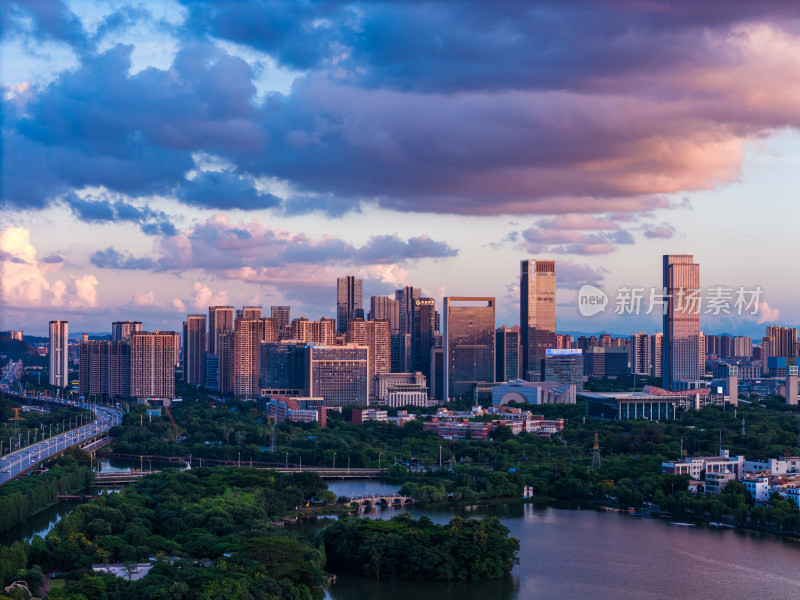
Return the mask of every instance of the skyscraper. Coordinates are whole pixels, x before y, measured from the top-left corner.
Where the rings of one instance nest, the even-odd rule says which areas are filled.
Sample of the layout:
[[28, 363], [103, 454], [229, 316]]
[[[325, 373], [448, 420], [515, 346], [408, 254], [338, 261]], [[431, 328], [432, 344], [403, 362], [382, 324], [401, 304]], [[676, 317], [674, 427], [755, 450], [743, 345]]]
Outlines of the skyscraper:
[[183, 362], [184, 380], [187, 384], [200, 386], [204, 384], [205, 376], [205, 355], [207, 347], [206, 316], [201, 314], [189, 314], [183, 325]]
[[210, 306], [208, 310], [209, 315], [208, 322], [208, 329], [209, 333], [208, 342], [208, 352], [211, 354], [218, 354], [219, 350], [218, 345], [220, 336], [232, 332], [234, 327], [234, 306]]
[[258, 319], [262, 318], [263, 314], [263, 307], [259, 306], [245, 306], [241, 309], [236, 309], [236, 318], [253, 319]]
[[285, 339], [288, 335], [287, 329], [291, 321], [290, 318], [290, 306], [271, 306], [271, 318], [276, 319], [278, 326], [279, 339]]
[[68, 321], [57, 321], [49, 321], [49, 384], [55, 386], [62, 388], [68, 386]]
[[520, 353], [520, 329], [518, 326], [510, 327], [503, 326], [496, 330], [496, 381], [503, 382], [519, 379]]
[[368, 382], [371, 390], [376, 373], [389, 373], [391, 369], [391, 334], [389, 320], [382, 320], [366, 321], [362, 319], [354, 319], [348, 325], [347, 343], [368, 347], [369, 351], [368, 372]]
[[639, 332], [630, 335], [629, 350], [630, 373], [649, 376], [652, 371], [652, 359], [651, 336], [645, 332]]
[[341, 334], [347, 333], [348, 325], [349, 320], [356, 318], [364, 318], [363, 307], [363, 280], [355, 278], [355, 276], [349, 275], [347, 277], [337, 278], [337, 332]]
[[322, 345], [333, 345], [336, 336], [335, 327], [335, 322], [331, 319], [323, 317], [318, 321], [312, 321], [304, 317], [292, 320], [291, 327], [291, 335], [292, 339], [297, 341]]
[[556, 275], [555, 260], [521, 260], [520, 293], [520, 320], [522, 355], [522, 375], [524, 379], [535, 380], [542, 378], [531, 373], [540, 374], [546, 350], [556, 348]]
[[651, 370], [650, 374], [652, 377], [659, 378], [663, 377], [663, 366], [662, 362], [663, 358], [663, 333], [657, 333], [650, 336], [651, 356]]
[[142, 330], [142, 323], [138, 321], [117, 321], [112, 323], [112, 336], [111, 341], [113, 342], [129, 340], [132, 333]]
[[797, 356], [798, 344], [797, 328], [790, 328], [776, 325], [766, 327], [766, 336], [773, 339], [771, 347], [771, 356], [789, 357], [793, 357]]
[[493, 383], [495, 366], [495, 297], [444, 297], [444, 317], [443, 338], [445, 363], [443, 389], [448, 399], [455, 397], [471, 397], [475, 385]]
[[430, 367], [431, 351], [436, 330], [436, 320], [435, 300], [428, 298], [419, 298], [414, 301], [414, 307], [412, 319], [411, 364], [408, 372], [421, 372], [426, 376], [426, 381], [430, 381], [431, 376]]
[[663, 255], [663, 287], [666, 310], [663, 316], [663, 358], [662, 362], [663, 380], [663, 387], [670, 390], [686, 389], [686, 382], [694, 382], [699, 379], [700, 343], [699, 313], [687, 300], [690, 294], [699, 290], [699, 264], [694, 263], [693, 255]]
[[174, 379], [176, 356], [179, 350], [176, 345], [176, 332], [150, 332], [141, 331], [132, 333], [130, 340], [131, 352], [131, 372], [130, 393], [133, 398], [174, 398]]

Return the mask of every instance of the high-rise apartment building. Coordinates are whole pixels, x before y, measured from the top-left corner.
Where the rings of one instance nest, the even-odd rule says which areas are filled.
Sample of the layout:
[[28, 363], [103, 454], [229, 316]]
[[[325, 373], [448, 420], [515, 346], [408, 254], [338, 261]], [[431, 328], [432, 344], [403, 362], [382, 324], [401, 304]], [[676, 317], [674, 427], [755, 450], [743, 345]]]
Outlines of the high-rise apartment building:
[[56, 386], [62, 388], [67, 386], [69, 382], [68, 377], [68, 348], [69, 344], [68, 337], [68, 321], [53, 320], [49, 322], [49, 385]]
[[262, 318], [263, 314], [263, 306], [246, 306], [241, 309], [237, 309], [235, 317], [236, 319], [240, 318], [247, 319], [258, 319]]
[[766, 327], [766, 337], [772, 338], [771, 347], [771, 356], [790, 357], [796, 357], [798, 354], [798, 343], [797, 328], [792, 328], [776, 325]]
[[291, 329], [291, 339], [300, 342], [323, 345], [331, 345], [335, 343], [336, 335], [335, 320], [323, 317], [318, 321], [312, 321], [304, 317], [292, 320]]
[[671, 390], [685, 389], [687, 382], [696, 382], [700, 377], [699, 367], [700, 341], [699, 313], [687, 299], [692, 295], [700, 292], [699, 264], [695, 263], [692, 255], [664, 255], [662, 268], [664, 297], [666, 308], [663, 317], [663, 357], [662, 361], [663, 379], [663, 388]]
[[390, 324], [388, 320], [382, 320], [366, 321], [362, 319], [356, 319], [349, 322], [348, 326], [347, 343], [369, 347], [369, 360], [368, 379], [371, 390], [374, 377], [378, 374], [391, 372], [391, 335]]
[[364, 318], [363, 305], [363, 280], [359, 279], [349, 274], [347, 277], [337, 278], [337, 332], [341, 334], [347, 333], [348, 325], [349, 321], [356, 318]]
[[377, 320], [379, 319], [388, 320], [393, 334], [399, 330], [399, 303], [397, 299], [386, 296], [372, 296], [370, 299], [370, 308], [368, 316], [368, 320]]
[[652, 369], [652, 359], [651, 336], [645, 332], [639, 332], [630, 335], [629, 346], [629, 356], [630, 370], [633, 374], [650, 376]]
[[238, 397], [254, 397], [258, 392], [258, 354], [259, 350], [258, 329], [258, 319], [238, 318], [235, 322], [233, 338], [233, 360], [232, 375], [233, 393]]
[[305, 365], [307, 344], [290, 341], [266, 342], [260, 344], [259, 379], [259, 387], [278, 394], [302, 394], [305, 387], [306, 370]]
[[520, 330], [522, 353], [522, 374], [524, 379], [542, 379], [531, 375], [533, 373], [540, 374], [546, 350], [556, 348], [556, 269], [554, 260], [544, 260], [532, 259], [521, 261], [520, 292]]
[[651, 336], [650, 345], [651, 343], [651, 371], [650, 376], [658, 378], [663, 378], [663, 368], [662, 364], [663, 356], [663, 333], [656, 333]]
[[345, 406], [351, 404], [361, 406], [367, 406], [369, 394], [368, 375], [369, 349], [365, 346], [308, 346], [306, 350], [306, 362], [305, 395], [312, 397], [323, 397], [325, 406]]
[[201, 314], [190, 314], [183, 323], [183, 370], [185, 384], [199, 386], [205, 384], [205, 356], [207, 349], [206, 315]]
[[176, 332], [150, 332], [140, 331], [132, 333], [130, 339], [131, 355], [130, 359], [131, 367], [130, 395], [135, 398], [174, 398], [174, 379], [176, 356], [179, 350], [176, 344]]
[[113, 342], [106, 340], [94, 340], [90, 341], [84, 336], [79, 344], [79, 390], [81, 394], [86, 396], [97, 395], [109, 398], [130, 396], [130, 344], [129, 340]]
[[502, 382], [512, 381], [520, 378], [520, 329], [518, 326], [512, 327], [507, 327], [504, 325], [496, 330], [496, 358], [495, 381]]
[[271, 306], [271, 317], [277, 321], [278, 330], [280, 339], [286, 339], [290, 334], [288, 328], [290, 324], [290, 306]]
[[142, 323], [138, 321], [117, 321], [112, 323], [112, 334], [111, 341], [113, 342], [129, 340], [132, 333], [142, 331]]
[[208, 310], [208, 352], [211, 354], [218, 354], [219, 337], [232, 332], [234, 328], [234, 306], [210, 306]]
[[444, 316], [443, 339], [445, 363], [444, 376], [444, 389], [448, 399], [458, 397], [472, 397], [474, 386], [494, 383], [495, 359], [495, 297], [445, 297], [443, 312]]

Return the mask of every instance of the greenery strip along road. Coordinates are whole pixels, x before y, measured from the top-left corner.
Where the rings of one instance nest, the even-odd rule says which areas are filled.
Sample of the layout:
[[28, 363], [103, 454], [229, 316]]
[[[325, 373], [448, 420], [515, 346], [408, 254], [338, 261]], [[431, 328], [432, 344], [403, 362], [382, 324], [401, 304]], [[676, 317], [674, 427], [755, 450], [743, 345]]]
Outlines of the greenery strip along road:
[[71, 446], [82, 444], [87, 440], [107, 432], [114, 426], [120, 423], [123, 414], [121, 410], [105, 406], [80, 402], [72, 402], [62, 399], [37, 396], [33, 397], [17, 396], [11, 396], [21, 401], [34, 399], [38, 401], [78, 407], [93, 411], [94, 418], [92, 422], [52, 437], [46, 440], [42, 440], [4, 456], [0, 460], [0, 485], [4, 484], [12, 479], [29, 470], [44, 460], [61, 452]]

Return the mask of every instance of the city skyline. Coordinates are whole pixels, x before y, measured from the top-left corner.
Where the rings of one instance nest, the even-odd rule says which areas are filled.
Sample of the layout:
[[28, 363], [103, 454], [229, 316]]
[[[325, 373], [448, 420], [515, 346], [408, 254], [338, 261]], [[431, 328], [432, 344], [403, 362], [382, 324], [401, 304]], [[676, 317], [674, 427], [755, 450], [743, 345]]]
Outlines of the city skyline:
[[45, 336], [49, 320], [69, 320], [73, 332], [104, 332], [117, 318], [137, 319], [152, 329], [180, 330], [184, 318], [215, 305], [291, 306], [294, 315], [336, 317], [335, 279], [350, 273], [363, 281], [364, 300], [413, 285], [440, 307], [444, 296], [496, 296], [496, 326], [519, 324], [519, 261], [555, 260], [558, 266], [557, 319], [559, 331], [631, 333], [661, 331], [660, 315], [616, 315], [613, 309], [587, 319], [576, 311], [576, 288], [594, 284], [613, 297], [621, 286], [661, 287], [660, 256], [691, 253], [702, 267], [701, 287], [763, 288], [761, 311], [751, 316], [700, 315], [701, 330], [759, 337], [767, 324], [800, 325], [796, 278], [800, 259], [775, 232], [775, 221], [793, 223], [795, 190], [800, 189], [800, 76], [797, 71], [799, 9], [789, 3], [731, 3], [722, 15], [697, 3], [611, 5], [494, 3], [490, 11], [480, 3], [287, 6], [267, 3], [208, 6], [165, 1], [136, 3], [70, 0], [39, 4], [9, 3], [0, 50], [4, 113], [0, 200], [6, 221], [0, 233], [0, 327]]

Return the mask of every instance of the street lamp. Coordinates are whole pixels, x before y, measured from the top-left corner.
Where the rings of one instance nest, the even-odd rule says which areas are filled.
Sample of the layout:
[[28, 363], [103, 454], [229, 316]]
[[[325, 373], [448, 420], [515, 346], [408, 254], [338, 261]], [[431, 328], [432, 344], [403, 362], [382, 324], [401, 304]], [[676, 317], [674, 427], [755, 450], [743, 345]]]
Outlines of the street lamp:
[[140, 472], [143, 472], [143, 457], [144, 456], [140, 455]]
[[289, 470], [288, 469], [288, 450], [285, 454], [285, 469]]
[[378, 467], [380, 471], [381, 465], [381, 461], [382, 453], [383, 452], [379, 453], [379, 462]]
[[334, 451], [332, 467], [335, 471], [335, 465], [336, 457], [337, 453], [335, 452]]
[[241, 454], [240, 452], [238, 453], [237, 466], [241, 467], [240, 466], [240, 458]]

